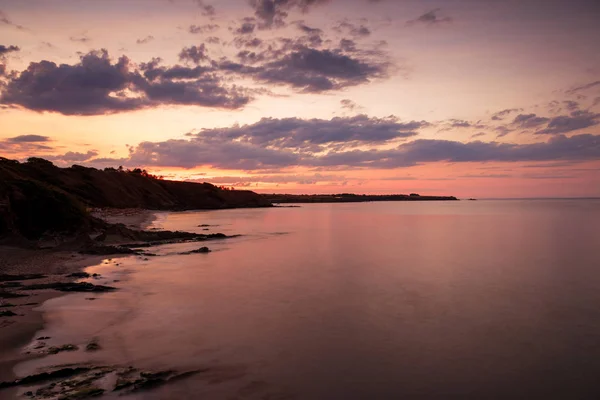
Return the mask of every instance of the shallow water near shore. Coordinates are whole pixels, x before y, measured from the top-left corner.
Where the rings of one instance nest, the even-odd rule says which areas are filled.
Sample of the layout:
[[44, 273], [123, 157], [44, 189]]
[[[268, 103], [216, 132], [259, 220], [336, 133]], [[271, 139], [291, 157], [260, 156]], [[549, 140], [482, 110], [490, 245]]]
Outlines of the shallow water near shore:
[[74, 363], [134, 366], [141, 369], [186, 371], [211, 368], [210, 376], [201, 373], [145, 393], [131, 394], [127, 398], [161, 399], [172, 398], [238, 399], [497, 398], [595, 398], [600, 392], [600, 200], [516, 200], [506, 201], [331, 204], [311, 204], [296, 208], [249, 209], [170, 213], [157, 213], [152, 228], [244, 235], [238, 238], [205, 243], [213, 251], [208, 254], [178, 255], [198, 247], [198, 243], [170, 245], [149, 250], [159, 257], [129, 257], [107, 260], [86, 270], [102, 276], [94, 282], [119, 287], [117, 292], [94, 294], [71, 294], [47, 301], [42, 307], [47, 326], [35, 336], [50, 336], [49, 345], [72, 344], [83, 346], [94, 338], [102, 348], [95, 352], [65, 352], [18, 364], [16, 374], [23, 376], [47, 366]]

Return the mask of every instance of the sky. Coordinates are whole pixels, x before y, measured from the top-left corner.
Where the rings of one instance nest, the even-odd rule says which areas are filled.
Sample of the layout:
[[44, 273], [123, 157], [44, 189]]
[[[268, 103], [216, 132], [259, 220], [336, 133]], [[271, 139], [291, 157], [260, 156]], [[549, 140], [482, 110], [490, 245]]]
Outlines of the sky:
[[60, 166], [140, 167], [169, 179], [198, 181], [261, 192], [296, 193], [421, 193], [483, 198], [559, 197], [600, 197], [600, 2], [594, 0], [23, 0], [0, 0], [0, 157], [22, 160], [41, 156]]

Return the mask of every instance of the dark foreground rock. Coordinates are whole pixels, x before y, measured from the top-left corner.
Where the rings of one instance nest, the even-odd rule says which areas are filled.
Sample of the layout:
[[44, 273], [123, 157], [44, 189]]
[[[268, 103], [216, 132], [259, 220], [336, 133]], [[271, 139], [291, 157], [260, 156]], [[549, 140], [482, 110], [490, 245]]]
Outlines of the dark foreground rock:
[[211, 252], [211, 250], [207, 247], [201, 247], [201, 248], [194, 250], [180, 253], [181, 255], [200, 254], [206, 254]]
[[22, 287], [23, 290], [35, 290], [52, 289], [65, 292], [108, 292], [116, 290], [116, 288], [109, 286], [99, 285], [95, 285], [91, 283], [85, 282], [78, 283], [72, 282], [53, 282], [51, 283], [45, 283], [41, 284], [27, 285]]
[[35, 390], [25, 393], [29, 398], [40, 399], [80, 400], [100, 396], [106, 392], [114, 392], [119, 395], [140, 392], [175, 382], [199, 373], [211, 371], [208, 369], [179, 372], [170, 370], [162, 371], [145, 371], [130, 367], [119, 367], [102, 366], [96, 367], [63, 368], [30, 376], [10, 382], [0, 382], [0, 389], [21, 386], [35, 386]]
[[25, 280], [31, 280], [36, 279], [45, 278], [45, 275], [39, 274], [17, 274], [13, 275], [9, 274], [0, 274], [0, 282], [20, 281]]
[[66, 378], [79, 374], [81, 374], [89, 371], [91, 368], [79, 367], [77, 368], [65, 368], [54, 370], [54, 371], [31, 375], [24, 378], [18, 379], [8, 382], [0, 382], [0, 389], [24, 385], [28, 385], [35, 384], [57, 379]]

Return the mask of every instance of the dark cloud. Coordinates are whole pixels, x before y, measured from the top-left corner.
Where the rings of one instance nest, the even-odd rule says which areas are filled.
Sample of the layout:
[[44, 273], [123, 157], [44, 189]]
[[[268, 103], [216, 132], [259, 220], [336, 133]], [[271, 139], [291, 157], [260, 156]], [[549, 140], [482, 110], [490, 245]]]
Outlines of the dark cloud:
[[[405, 143], [391, 149], [369, 150], [330, 151], [323, 153], [296, 152], [281, 146], [285, 141], [278, 143], [279, 135], [274, 138], [265, 137], [260, 133], [256, 138], [259, 143], [241, 139], [238, 130], [246, 132], [246, 128], [233, 127], [219, 133], [212, 130], [192, 136], [190, 140], [170, 140], [156, 143], [144, 142], [132, 149], [129, 159], [122, 164], [140, 166], [168, 166], [190, 168], [201, 166], [208, 166], [225, 169], [260, 170], [280, 169], [295, 166], [322, 168], [374, 168], [391, 169], [440, 162], [545, 162], [554, 161], [573, 162], [592, 161], [600, 159], [600, 136], [588, 134], [577, 135], [570, 137], [558, 135], [543, 143], [522, 144], [474, 141], [466, 143], [456, 141], [423, 139]], [[276, 146], [265, 147], [265, 143], [273, 143], [273, 139]]]
[[357, 49], [357, 45], [355, 41], [348, 39], [341, 39], [339, 45], [340, 49], [345, 52], [355, 52]]
[[18, 46], [12, 45], [7, 46], [5, 45], [0, 45], [0, 59], [1, 59], [11, 52], [16, 52], [20, 51], [20, 48]]
[[206, 24], [204, 25], [190, 25], [189, 30], [188, 28], [189, 33], [196, 34], [209, 33], [215, 31], [219, 29], [219, 25], [215, 24]]
[[499, 126], [493, 129], [498, 133], [496, 137], [496, 138], [500, 138], [505, 136], [515, 131], [514, 130], [505, 126]]
[[334, 50], [319, 50], [303, 46], [299, 46], [279, 59], [264, 64], [253, 72], [253, 76], [257, 79], [267, 83], [288, 85], [306, 92], [322, 92], [334, 90], [366, 83], [373, 79], [383, 78], [387, 77], [389, 64], [379, 60], [348, 55]]
[[144, 44], [149, 43], [149, 42], [154, 40], [155, 39], [154, 36], [150, 35], [147, 36], [143, 38], [135, 40], [137, 44]]
[[594, 126], [600, 124], [600, 114], [586, 111], [574, 111], [569, 115], [565, 115], [551, 118], [546, 128], [536, 131], [536, 134], [562, 134]]
[[6, 142], [11, 143], [28, 143], [43, 142], [47, 142], [51, 139], [47, 136], [37, 135], [21, 135], [19, 136], [18, 136], [6, 139]]
[[466, 143], [442, 140], [427, 140], [423, 139], [404, 144], [390, 150], [376, 150], [364, 151], [356, 150], [347, 152], [331, 153], [310, 161], [322, 166], [342, 166], [389, 168], [405, 167], [435, 162], [505, 162], [544, 161], [583, 161], [596, 160], [600, 158], [600, 136], [596, 135], [585, 134], [570, 137], [562, 136], [556, 136], [544, 143], [520, 144], [475, 141]]
[[423, 14], [417, 18], [406, 22], [410, 25], [417, 24], [419, 23], [429, 25], [437, 25], [445, 23], [449, 23], [452, 22], [452, 18], [448, 17], [439, 17], [438, 14], [441, 9], [437, 8], [427, 12]]
[[357, 110], [355, 109], [360, 109], [361, 107], [353, 101], [349, 99], [344, 99], [340, 101], [342, 108], [345, 109], [352, 111]]
[[133, 148], [128, 161], [128, 165], [161, 166], [169, 166], [191, 168], [204, 165], [224, 169], [258, 170], [262, 169], [293, 165], [299, 161], [299, 156], [289, 151], [268, 149], [244, 143], [230, 141], [226, 142], [206, 136], [202, 136], [189, 140], [171, 140], [156, 143], [148, 142], [143, 142]]
[[[143, 65], [143, 69], [139, 71], [133, 68], [127, 57], [122, 56], [114, 64], [105, 50], [91, 52], [81, 57], [80, 62], [74, 65], [63, 64], [59, 65], [49, 61], [32, 62], [28, 68], [9, 79], [0, 98], [0, 104], [16, 105], [36, 111], [51, 111], [69, 115], [94, 115], [135, 110], [166, 104], [191, 105], [220, 108], [238, 108], [248, 103], [250, 99], [240, 88], [226, 88], [218, 77], [203, 70], [194, 72], [193, 79], [177, 80], [189, 76], [191, 69], [184, 67], [162, 69], [158, 67], [158, 59]], [[197, 57], [193, 51], [185, 56]], [[151, 74], [155, 69], [159, 72]]]
[[512, 113], [522, 111], [522, 109], [514, 108], [510, 109], [506, 109], [496, 113], [492, 115], [491, 119], [494, 120], [502, 120], [507, 116]]
[[190, 61], [196, 64], [200, 64], [203, 61], [208, 61], [209, 58], [205, 44], [200, 44], [202, 45], [187, 47], [183, 48], [179, 54], [179, 61]]
[[241, 35], [245, 35], [252, 34], [256, 28], [256, 24], [255, 24], [251, 22], [244, 22], [240, 27], [236, 29], [236, 33]]
[[234, 140], [258, 146], [282, 149], [323, 150], [314, 146], [334, 144], [345, 146], [356, 146], [362, 144], [382, 143], [397, 139], [405, 138], [417, 135], [418, 131], [429, 124], [423, 121], [400, 122], [396, 117], [380, 118], [371, 118], [365, 115], [359, 115], [354, 117], [344, 118], [334, 118], [330, 120], [314, 119], [306, 120], [295, 118], [278, 119], [264, 118], [255, 124], [229, 128], [202, 130], [196, 137], [209, 136], [213, 138], [219, 138], [225, 141]]
[[[106, 50], [93, 51], [80, 57], [80, 62], [73, 65], [56, 63], [48, 61], [32, 62], [26, 70], [11, 73], [5, 81], [0, 98], [0, 104], [6, 106], [19, 106], [38, 111], [53, 111], [65, 114], [90, 115], [123, 112], [167, 104], [192, 105], [233, 109], [242, 107], [251, 100], [250, 90], [226, 84], [237, 77], [250, 79], [258, 83], [290, 87], [300, 92], [317, 93], [338, 90], [386, 78], [394, 65], [389, 61], [387, 53], [377, 49], [364, 50], [353, 46], [350, 52], [347, 47], [314, 48], [322, 43], [310, 34], [293, 39], [279, 38], [266, 43], [259, 39], [243, 35], [236, 38], [236, 45], [246, 49], [237, 53], [238, 63], [227, 58], [213, 59], [204, 43], [184, 48], [179, 53], [179, 60], [188, 65], [160, 66], [161, 58], [155, 58], [136, 67], [125, 55], [113, 63]], [[271, 93], [266, 87], [251, 93]]]
[[579, 103], [575, 101], [569, 100], [562, 102], [565, 108], [570, 111], [574, 111], [579, 109]]
[[537, 127], [546, 123], [551, 119], [544, 117], [540, 117], [533, 113], [531, 114], [521, 114], [517, 115], [513, 121], [513, 123], [519, 127], [524, 129]]

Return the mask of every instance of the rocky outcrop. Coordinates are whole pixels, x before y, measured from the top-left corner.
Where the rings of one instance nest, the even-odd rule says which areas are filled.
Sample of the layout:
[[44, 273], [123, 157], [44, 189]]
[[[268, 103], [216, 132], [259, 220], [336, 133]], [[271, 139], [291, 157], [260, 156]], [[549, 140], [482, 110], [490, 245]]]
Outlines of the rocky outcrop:
[[0, 238], [21, 237], [30, 240], [36, 240], [45, 235], [55, 233], [74, 236], [88, 231], [97, 223], [95, 219], [90, 217], [86, 209], [91, 207], [136, 208], [160, 210], [220, 209], [250, 207], [266, 207], [272, 205], [268, 200], [251, 191], [224, 190], [208, 183], [199, 183], [168, 181], [152, 176], [141, 170], [119, 170], [112, 168], [101, 170], [79, 166], [60, 168], [45, 160], [34, 158], [22, 163], [0, 157]]

